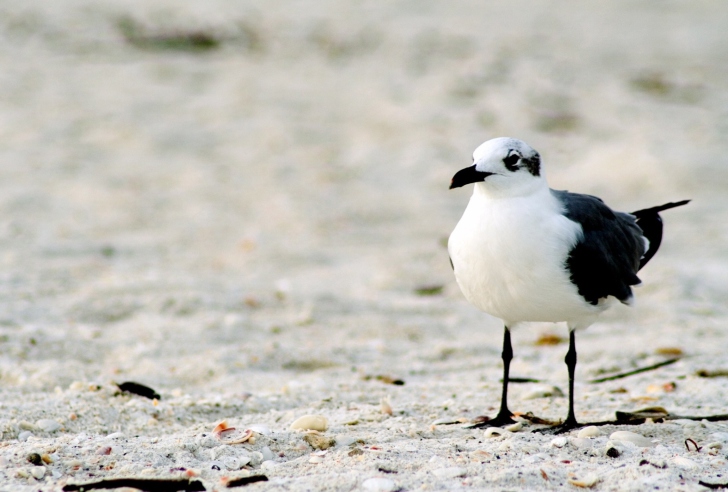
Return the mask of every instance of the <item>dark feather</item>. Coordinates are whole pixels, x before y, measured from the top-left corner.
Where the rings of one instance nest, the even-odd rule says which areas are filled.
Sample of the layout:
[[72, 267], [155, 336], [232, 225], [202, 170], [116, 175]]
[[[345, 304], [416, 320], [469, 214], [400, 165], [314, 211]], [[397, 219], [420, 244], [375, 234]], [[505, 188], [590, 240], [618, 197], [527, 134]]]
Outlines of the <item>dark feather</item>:
[[598, 198], [594, 196], [551, 190], [564, 206], [564, 216], [581, 225], [583, 232], [583, 236], [570, 252], [565, 265], [569, 272], [571, 280], [577, 287], [579, 293], [587, 302], [596, 305], [600, 299], [613, 296], [625, 303], [632, 297], [631, 286], [639, 284], [640, 280], [636, 274], [640, 267], [640, 260], [645, 251], [642, 231], [632, 215], [612, 211]]

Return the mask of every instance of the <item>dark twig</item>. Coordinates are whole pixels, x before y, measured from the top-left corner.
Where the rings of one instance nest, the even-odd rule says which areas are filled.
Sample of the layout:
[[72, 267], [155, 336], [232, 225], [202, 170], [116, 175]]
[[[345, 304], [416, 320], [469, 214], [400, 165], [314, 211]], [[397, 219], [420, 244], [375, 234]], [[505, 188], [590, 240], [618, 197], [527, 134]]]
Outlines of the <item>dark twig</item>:
[[665, 366], [670, 365], [681, 359], [679, 358], [674, 358], [655, 364], [630, 371], [607, 377], [595, 379], [588, 381], [588, 382], [593, 384], [598, 383], [620, 379], [641, 373], [656, 369]]
[[207, 490], [200, 480], [180, 479], [150, 479], [128, 478], [122, 478], [120, 479], [113, 479], [103, 480], [81, 484], [68, 484], [63, 487], [63, 492], [82, 491], [97, 489], [111, 489], [125, 487], [135, 488], [145, 492], [176, 492], [180, 491], [189, 492], [201, 492]]

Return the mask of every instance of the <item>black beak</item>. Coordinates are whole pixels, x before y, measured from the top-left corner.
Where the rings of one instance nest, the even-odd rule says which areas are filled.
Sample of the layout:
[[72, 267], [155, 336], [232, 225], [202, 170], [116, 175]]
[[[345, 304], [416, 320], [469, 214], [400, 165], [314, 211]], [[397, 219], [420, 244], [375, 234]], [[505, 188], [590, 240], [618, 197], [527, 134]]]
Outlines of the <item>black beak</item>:
[[453, 177], [449, 189], [458, 188], [468, 184], [485, 180], [486, 178], [495, 173], [477, 171], [474, 165], [458, 171]]

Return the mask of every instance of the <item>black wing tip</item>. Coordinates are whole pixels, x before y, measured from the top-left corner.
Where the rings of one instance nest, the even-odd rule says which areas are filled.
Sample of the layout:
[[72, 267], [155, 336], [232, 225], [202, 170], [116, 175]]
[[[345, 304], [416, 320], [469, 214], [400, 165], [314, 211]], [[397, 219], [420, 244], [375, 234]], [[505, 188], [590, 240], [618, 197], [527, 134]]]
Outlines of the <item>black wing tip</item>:
[[691, 199], [687, 199], [676, 202], [670, 202], [662, 205], [640, 210], [630, 213], [638, 218], [642, 215], [653, 214], [657, 214], [660, 212], [681, 206], [685, 205], [692, 201]]

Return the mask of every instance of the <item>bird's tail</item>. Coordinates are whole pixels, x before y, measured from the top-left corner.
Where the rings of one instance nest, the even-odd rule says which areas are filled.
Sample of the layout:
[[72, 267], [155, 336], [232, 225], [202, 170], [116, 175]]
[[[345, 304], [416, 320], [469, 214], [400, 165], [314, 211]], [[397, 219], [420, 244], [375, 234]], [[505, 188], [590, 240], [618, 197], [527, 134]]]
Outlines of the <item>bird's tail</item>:
[[640, 269], [652, 258], [659, 248], [662, 239], [663, 225], [659, 212], [687, 204], [691, 200], [683, 200], [678, 202], [672, 202], [662, 205], [632, 212], [631, 214], [636, 217], [636, 223], [642, 229], [644, 237], [648, 238], [649, 244], [648, 249], [640, 260]]

